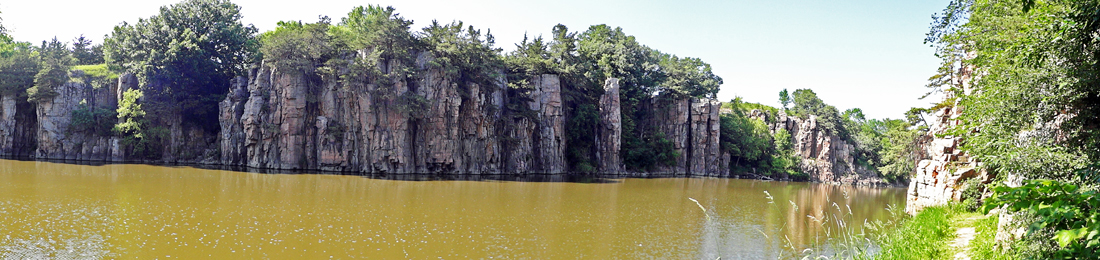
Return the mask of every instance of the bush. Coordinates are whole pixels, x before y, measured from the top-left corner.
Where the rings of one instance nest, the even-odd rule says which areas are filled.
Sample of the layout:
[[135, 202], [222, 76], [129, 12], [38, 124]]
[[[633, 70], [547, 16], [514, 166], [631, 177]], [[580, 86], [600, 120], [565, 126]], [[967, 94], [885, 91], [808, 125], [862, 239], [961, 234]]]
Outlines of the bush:
[[[994, 188], [995, 195], [989, 199], [983, 209], [986, 213], [991, 209], [1004, 206], [1008, 212], [1025, 212], [1036, 216], [1030, 225], [1024, 239], [1030, 244], [1046, 244], [1053, 249], [1045, 252], [1034, 252], [1032, 258], [1047, 259], [1096, 259], [1100, 257], [1100, 196], [1096, 191], [1083, 189], [1079, 185], [1051, 180], [1027, 180], [1022, 186], [1014, 188], [999, 186]], [[1053, 240], [1045, 234], [1053, 233]], [[1056, 246], [1049, 245], [1055, 242]]]
[[111, 110], [99, 107], [90, 107], [82, 103], [77, 108], [71, 112], [71, 118], [70, 131], [81, 132], [89, 132], [101, 136], [107, 136], [112, 134], [112, 130], [117, 120], [117, 113]]

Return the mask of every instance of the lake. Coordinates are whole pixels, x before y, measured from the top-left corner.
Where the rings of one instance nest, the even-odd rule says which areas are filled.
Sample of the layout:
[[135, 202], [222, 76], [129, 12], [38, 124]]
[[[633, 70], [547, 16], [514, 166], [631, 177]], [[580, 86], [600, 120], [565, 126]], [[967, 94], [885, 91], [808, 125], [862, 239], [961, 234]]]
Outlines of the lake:
[[837, 222], [859, 226], [865, 221], [890, 220], [889, 205], [904, 207], [905, 190], [900, 188], [866, 188], [808, 183], [709, 178], [581, 178], [557, 176], [516, 177], [512, 176], [473, 177], [371, 176], [316, 174], [275, 174], [133, 164], [86, 165], [28, 161], [0, 160], [0, 258], [220, 258], [253, 258], [496, 259], [716, 259], [783, 259], [811, 247], [819, 251], [829, 238], [837, 236]]

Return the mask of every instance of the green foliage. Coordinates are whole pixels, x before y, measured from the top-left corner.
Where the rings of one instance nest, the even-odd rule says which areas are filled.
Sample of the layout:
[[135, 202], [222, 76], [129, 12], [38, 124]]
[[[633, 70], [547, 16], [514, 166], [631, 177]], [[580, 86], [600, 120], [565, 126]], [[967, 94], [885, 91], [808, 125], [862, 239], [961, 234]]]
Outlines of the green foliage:
[[768, 120], [773, 122], [775, 120], [775, 116], [778, 115], [779, 110], [778, 108], [758, 103], [747, 102], [743, 101], [741, 97], [735, 97], [735, 99], [730, 102], [723, 103], [721, 107], [724, 109], [727, 109], [734, 113], [749, 114], [753, 110], [760, 110], [765, 113], [769, 115]]
[[84, 72], [87, 76], [107, 79], [114, 80], [118, 78], [119, 74], [115, 72], [110, 70], [107, 64], [96, 64], [92, 65], [82, 65], [72, 66], [69, 70], [80, 70]]
[[897, 183], [907, 181], [915, 171], [917, 162], [920, 158], [922, 149], [920, 141], [921, 136], [924, 135], [925, 130], [913, 129], [909, 123], [901, 120], [892, 120], [888, 119], [883, 121], [886, 129], [882, 136], [881, 143], [882, 149], [877, 153], [881, 161], [877, 165], [877, 171], [888, 181]]
[[[115, 71], [111, 69], [109, 65], [105, 64], [97, 64], [93, 65], [79, 65], [70, 67], [70, 73], [73, 78], [70, 80], [79, 81], [90, 85], [95, 89], [114, 86], [118, 82], [119, 74]], [[74, 72], [78, 70], [82, 71], [83, 75], [79, 77], [75, 77], [79, 74]]]
[[246, 26], [241, 23], [240, 7], [226, 0], [189, 0], [160, 9], [158, 14], [131, 25], [127, 23], [117, 26], [104, 43], [104, 51], [108, 64], [135, 73], [148, 100], [149, 112], [153, 114], [178, 113], [182, 115], [184, 124], [195, 124], [211, 132], [217, 131], [219, 126], [217, 116], [218, 103], [228, 90], [230, 80], [244, 71], [244, 66], [256, 51], [257, 43], [253, 37], [257, 29], [251, 25]]
[[[1036, 216], [1035, 220], [1030, 224], [1025, 239], [1032, 243], [1057, 243], [1056, 249], [1050, 252], [1039, 252], [1030, 258], [1041, 259], [1093, 259], [1100, 258], [1100, 207], [1100, 197], [1095, 190], [1085, 189], [1078, 185], [1060, 181], [1040, 179], [1024, 181], [1022, 186], [1014, 188], [999, 186], [994, 188], [995, 195], [989, 199], [983, 208], [984, 211], [1003, 206], [1010, 212], [1027, 212]], [[1052, 231], [1054, 240], [1052, 242], [1043, 231]]]
[[340, 40], [346, 42], [351, 50], [360, 50], [366, 55], [359, 55], [356, 61], [352, 65], [351, 73], [346, 77], [355, 78], [367, 78], [379, 86], [390, 86], [397, 81], [405, 81], [410, 79], [416, 71], [410, 65], [414, 64], [413, 52], [421, 47], [421, 42], [411, 33], [409, 29], [413, 22], [405, 19], [395, 12], [395, 8], [370, 5], [355, 7], [340, 23], [340, 29], [333, 30], [333, 35], [338, 36]]
[[881, 250], [873, 259], [940, 259], [947, 253], [945, 245], [948, 243], [947, 239], [953, 235], [949, 219], [959, 210], [945, 207], [932, 207], [924, 209], [911, 219], [907, 220], [899, 227], [886, 235], [879, 244]]
[[78, 65], [88, 65], [101, 64], [105, 62], [103, 55], [103, 50], [102, 45], [93, 45], [90, 39], [87, 39], [82, 35], [74, 39], [72, 49], [72, 55]]
[[326, 18], [316, 23], [309, 24], [293, 21], [282, 21], [278, 23], [278, 27], [273, 31], [265, 32], [258, 37], [261, 43], [259, 49], [263, 56], [264, 60], [281, 71], [289, 73], [310, 75], [326, 61], [335, 55], [336, 44], [329, 33], [330, 24]]
[[55, 97], [58, 93], [52, 89], [61, 86], [69, 81], [68, 69], [74, 62], [70, 52], [66, 44], [61, 42], [55, 38], [48, 42], [44, 41], [39, 49], [41, 64], [41, 68], [34, 78], [35, 85], [27, 90], [28, 100], [32, 102], [37, 102]]
[[[41, 65], [38, 60], [37, 54], [30, 49], [25, 43], [22, 47], [13, 47], [8, 53], [0, 53], [0, 94], [7, 95], [17, 95], [22, 96], [26, 95], [26, 90], [34, 85], [35, 76], [38, 72]], [[16, 45], [12, 42], [11, 45]]]
[[754, 103], [745, 103], [738, 97], [723, 105], [724, 108], [730, 109], [732, 113], [724, 113], [720, 115], [720, 146], [722, 150], [730, 152], [731, 157], [730, 168], [732, 174], [751, 173], [783, 178], [807, 179], [808, 175], [800, 172], [799, 167], [800, 158], [794, 155], [790, 133], [784, 129], [780, 129], [773, 135], [765, 122], [749, 118], [747, 114], [754, 109], [760, 109], [772, 115], [777, 112], [776, 108]]
[[[993, 174], [1014, 173], [1029, 179], [1042, 178], [1069, 180], [1073, 175], [1073, 170], [1100, 158], [1100, 131], [1096, 130], [1100, 125], [1095, 119], [1100, 113], [1100, 68], [1095, 65], [1100, 56], [1100, 47], [1095, 37], [1096, 22], [1100, 15], [1096, 10], [1097, 1], [1043, 1], [1025, 5], [1020, 1], [953, 1], [934, 22], [927, 41], [938, 46], [938, 56], [943, 59], [940, 73], [932, 77], [930, 85], [956, 97], [965, 111], [960, 118], [962, 123], [948, 134], [965, 137], [964, 149], [981, 161]], [[975, 91], [964, 91], [953, 81], [966, 80]], [[1075, 115], [1060, 125], [1053, 124], [1059, 114]], [[974, 68], [971, 73], [958, 68]]]
[[792, 101], [788, 91], [787, 89], [783, 89], [779, 94], [779, 100], [781, 104], [783, 109], [786, 110]]
[[480, 31], [471, 26], [465, 28], [460, 21], [449, 24], [440, 24], [433, 20], [431, 25], [423, 29], [420, 39], [425, 43], [435, 58], [430, 63], [443, 70], [444, 76], [455, 82], [463, 82], [459, 89], [461, 93], [469, 95], [466, 84], [477, 84], [483, 87], [491, 87], [496, 85], [500, 77], [500, 73], [504, 66], [504, 62], [500, 54], [500, 49], [493, 46], [495, 40], [493, 36], [487, 32], [483, 39]]
[[580, 140], [591, 139], [595, 139], [599, 120], [599, 110], [594, 104], [581, 104], [575, 111], [573, 116], [568, 122], [567, 129], [571, 130], [566, 132], [568, 140], [577, 142], [571, 145], [567, 140], [568, 148], [566, 158], [574, 166], [576, 171], [581, 172], [590, 172], [595, 170], [596, 160], [593, 153], [596, 148], [594, 142], [580, 142]]
[[71, 118], [70, 131], [79, 132], [87, 132], [102, 136], [108, 136], [114, 133], [112, 131], [116, 123], [118, 117], [116, 111], [95, 106], [90, 107], [83, 103], [71, 112]]
[[702, 97], [715, 98], [720, 86], [724, 81], [712, 72], [710, 65], [697, 58], [680, 58], [674, 55], [660, 53], [658, 65], [664, 74], [665, 77], [660, 86], [659, 92], [685, 97]]
[[167, 137], [168, 133], [166, 128], [159, 126], [151, 126], [148, 119], [146, 118], [147, 114], [143, 107], [139, 102], [144, 96], [143, 90], [131, 89], [124, 92], [117, 109], [117, 116], [120, 122], [115, 125], [112, 130], [122, 136], [122, 145], [129, 151], [127, 154], [146, 159], [159, 159], [162, 154], [163, 144]]
[[[1097, 1], [1011, 1], [967, 0], [951, 2], [935, 19], [926, 41], [937, 45], [937, 54], [942, 60], [940, 70], [930, 80], [929, 86], [945, 93], [965, 109], [960, 118], [962, 123], [947, 134], [964, 137], [963, 149], [982, 163], [990, 173], [1000, 176], [1013, 174], [1028, 180], [1019, 188], [995, 187], [995, 196], [986, 202], [986, 209], [1004, 205], [1009, 211], [1024, 212], [1016, 221], [1026, 223], [1030, 231], [1022, 242], [1014, 245], [1024, 256], [1038, 259], [1097, 258], [1097, 215], [1094, 176], [1079, 174], [1092, 171], [1100, 156], [1100, 123], [1096, 119], [1100, 112], [1100, 65], [1100, 44], [1096, 33], [1100, 16]], [[960, 89], [968, 84], [971, 89]], [[947, 108], [954, 104], [943, 104]]]
[[838, 110], [833, 106], [825, 104], [820, 98], [818, 98], [816, 93], [809, 89], [799, 89], [794, 91], [793, 96], [793, 102], [792, 113], [803, 118], [807, 118], [811, 115], [816, 115], [818, 124], [829, 133], [835, 134], [843, 138], [848, 138], [849, 134], [848, 129], [845, 129]]

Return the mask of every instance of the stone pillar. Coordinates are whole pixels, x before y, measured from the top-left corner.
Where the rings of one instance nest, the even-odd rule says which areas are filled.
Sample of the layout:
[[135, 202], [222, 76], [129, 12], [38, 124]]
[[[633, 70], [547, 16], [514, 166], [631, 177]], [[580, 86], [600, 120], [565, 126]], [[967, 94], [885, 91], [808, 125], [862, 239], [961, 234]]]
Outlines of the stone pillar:
[[607, 174], [612, 174], [620, 172], [621, 168], [621, 160], [620, 156], [621, 142], [621, 116], [620, 103], [619, 82], [619, 78], [608, 78], [605, 82], [604, 88], [605, 92], [601, 97], [599, 103], [599, 125], [597, 129], [597, 159], [600, 172]]

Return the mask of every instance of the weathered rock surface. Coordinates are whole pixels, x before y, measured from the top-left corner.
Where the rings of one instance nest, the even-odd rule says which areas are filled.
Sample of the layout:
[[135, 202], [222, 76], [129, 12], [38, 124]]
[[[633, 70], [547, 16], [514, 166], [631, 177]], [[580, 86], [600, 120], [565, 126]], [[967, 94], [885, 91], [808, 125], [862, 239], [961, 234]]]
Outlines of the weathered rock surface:
[[805, 119], [787, 115], [781, 110], [773, 121], [768, 119], [771, 115], [759, 110], [752, 110], [749, 117], [770, 123], [769, 128], [773, 134], [781, 130], [786, 130], [792, 137], [792, 148], [797, 156], [801, 159], [800, 166], [803, 172], [807, 173], [814, 182], [850, 184], [868, 186], [886, 185], [886, 182], [864, 167], [855, 164], [853, 154], [856, 146], [849, 141], [841, 138], [835, 134], [826, 131], [817, 123], [817, 116], [811, 115]]
[[[160, 159], [149, 162], [210, 164], [271, 169], [294, 169], [373, 173], [437, 173], [441, 174], [566, 173], [572, 169], [566, 162], [566, 117], [562, 94], [562, 81], [558, 75], [543, 74], [529, 78], [531, 89], [505, 95], [507, 83], [502, 78], [494, 84], [481, 85], [453, 81], [442, 69], [433, 67], [429, 53], [419, 53], [415, 61], [418, 72], [414, 78], [393, 78], [383, 82], [362, 83], [325, 76], [313, 76], [295, 71], [282, 71], [263, 63], [249, 70], [247, 76], [233, 79], [226, 98], [219, 103], [219, 132], [214, 135], [185, 121], [170, 109], [150, 119], [150, 126], [163, 127], [166, 133]], [[100, 88], [81, 83], [71, 83], [54, 88], [59, 95], [35, 103], [21, 102], [10, 96], [0, 97], [0, 156], [16, 156], [21, 151], [34, 158], [94, 161], [149, 161], [139, 156], [128, 155], [119, 137], [73, 126], [72, 113], [83, 106], [115, 110], [125, 91], [139, 88], [137, 78], [130, 74], [120, 75], [117, 85]], [[675, 100], [657, 99], [649, 106], [658, 116], [644, 123], [658, 125], [657, 131], [675, 144], [676, 164], [658, 172], [685, 175], [727, 176], [729, 155], [719, 149], [719, 102], [713, 100], [681, 99]], [[599, 120], [594, 146], [598, 171], [610, 174], [627, 173], [620, 155], [622, 132], [618, 79], [607, 79], [599, 107]], [[397, 67], [399, 63], [380, 67]]]
[[615, 78], [610, 78], [605, 81], [604, 87], [605, 93], [600, 97], [599, 117], [600, 123], [597, 129], [597, 159], [599, 163], [598, 170], [604, 173], [620, 173], [622, 166], [622, 162], [620, 157], [621, 141], [621, 116], [619, 83], [619, 79]]
[[37, 135], [37, 149], [34, 158], [45, 159], [95, 161], [119, 161], [123, 159], [114, 156], [120, 154], [119, 140], [110, 136], [99, 135], [93, 131], [78, 129], [73, 126], [72, 117], [73, 111], [79, 109], [82, 105], [86, 108], [100, 108], [114, 110], [117, 106], [114, 87], [95, 88], [89, 84], [71, 82], [54, 88], [58, 95], [50, 99], [38, 101], [36, 107], [38, 124]]
[[509, 129], [499, 129], [505, 100], [502, 94], [503, 82], [492, 87], [473, 84], [460, 85], [445, 77], [441, 70], [429, 67], [426, 54], [421, 54], [416, 65], [425, 72], [412, 83], [397, 79], [392, 86], [364, 85], [344, 85], [336, 80], [309, 81], [304, 77], [265, 66], [251, 70], [246, 91], [244, 84], [236, 86], [220, 105], [222, 132], [220, 137], [222, 163], [260, 168], [287, 169], [310, 169], [357, 172], [478, 174], [487, 173], [562, 173], [569, 170], [564, 161], [564, 125], [559, 78], [555, 75], [540, 75], [531, 80], [535, 88], [526, 107], [537, 117], [519, 117]]
[[0, 155], [5, 156], [14, 156], [15, 136], [15, 128], [17, 124], [16, 119], [16, 100], [14, 95], [4, 95], [0, 97]]
[[723, 160], [728, 162], [728, 155], [720, 152], [719, 147], [720, 120], [719, 113], [721, 103], [711, 99], [686, 99], [672, 100], [657, 98], [650, 107], [655, 115], [651, 121], [643, 123], [656, 125], [658, 130], [665, 138], [673, 143], [673, 151], [679, 155], [676, 159], [675, 166], [659, 168], [658, 172], [672, 174], [682, 174], [698, 176], [729, 176], [728, 164], [719, 165]]
[[[969, 157], [966, 152], [960, 149], [961, 138], [944, 134], [947, 130], [962, 123], [959, 118], [963, 112], [957, 101], [952, 105], [933, 112], [928, 132], [922, 139], [923, 152], [925, 159], [919, 162], [914, 176], [911, 180], [907, 195], [906, 213], [915, 214], [925, 207], [945, 205], [951, 201], [963, 201], [962, 191], [966, 189], [967, 180], [978, 178], [981, 183], [990, 183], [994, 178], [984, 170], [974, 171], [981, 168], [981, 163]], [[964, 67], [960, 72], [960, 76], [953, 84], [961, 88], [966, 93], [970, 93], [969, 79], [973, 67]], [[946, 92], [944, 100], [954, 99], [951, 92]]]
[[975, 171], [981, 164], [971, 159], [959, 146], [962, 139], [952, 136], [940, 136], [949, 128], [959, 123], [958, 118], [961, 114], [959, 109], [948, 107], [935, 112], [934, 121], [930, 127], [929, 133], [925, 136], [923, 146], [926, 159], [919, 162], [914, 176], [911, 180], [907, 194], [907, 200], [906, 211], [911, 214], [915, 214], [925, 207], [944, 205], [952, 201], [963, 201], [962, 192], [966, 187], [967, 181], [976, 177], [983, 183], [990, 183], [993, 178], [983, 170]]

